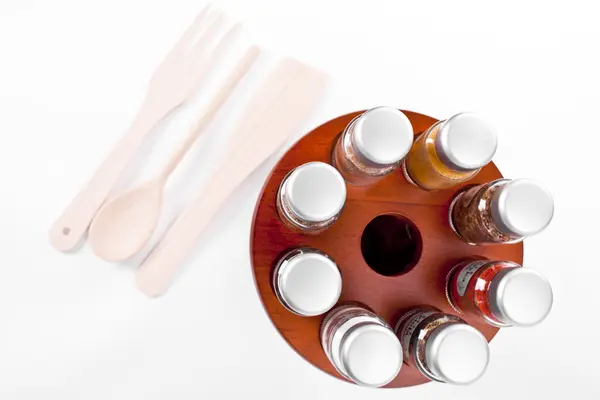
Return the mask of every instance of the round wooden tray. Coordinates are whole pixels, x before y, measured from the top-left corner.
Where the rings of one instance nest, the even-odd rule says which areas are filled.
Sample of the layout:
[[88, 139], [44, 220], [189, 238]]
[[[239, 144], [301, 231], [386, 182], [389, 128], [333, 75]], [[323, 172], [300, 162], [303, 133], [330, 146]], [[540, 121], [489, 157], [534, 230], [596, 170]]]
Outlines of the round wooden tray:
[[[275, 326], [288, 343], [303, 357], [315, 366], [338, 378], [343, 379], [329, 362], [321, 347], [319, 336], [320, 324], [324, 316], [307, 318], [292, 314], [281, 305], [272, 290], [271, 281], [272, 268], [282, 254], [292, 248], [307, 246], [319, 249], [332, 256], [339, 266], [343, 277], [343, 288], [340, 301], [358, 301], [367, 305], [393, 326], [402, 310], [421, 304], [428, 304], [454, 314], [445, 297], [445, 281], [448, 272], [457, 262], [475, 256], [513, 261], [522, 264], [523, 245], [471, 246], [460, 240], [448, 226], [448, 207], [453, 196], [460, 188], [431, 192], [424, 191], [408, 183], [399, 169], [373, 185], [365, 187], [347, 185], [347, 204], [341, 216], [334, 226], [318, 236], [308, 236], [291, 230], [280, 222], [276, 209], [276, 195], [281, 181], [290, 170], [307, 162], [318, 161], [330, 163], [332, 149], [336, 138], [353, 118], [363, 111], [340, 116], [318, 127], [301, 139], [282, 157], [269, 176], [257, 203], [251, 236], [251, 261], [257, 288], [266, 311]], [[394, 276], [384, 276], [371, 269], [364, 260], [361, 249], [361, 236], [368, 223], [381, 214], [395, 214], [412, 221], [421, 234], [421, 254], [417, 263], [405, 274]], [[396, 379], [385, 387], [397, 388], [418, 385], [429, 381], [416, 370], [405, 365]], [[418, 135], [438, 120], [415, 112], [403, 111], [409, 118]], [[491, 162], [474, 178], [462, 186], [489, 181], [503, 177]], [[499, 330], [471, 318], [462, 316], [471, 324], [482, 332], [489, 342]]]

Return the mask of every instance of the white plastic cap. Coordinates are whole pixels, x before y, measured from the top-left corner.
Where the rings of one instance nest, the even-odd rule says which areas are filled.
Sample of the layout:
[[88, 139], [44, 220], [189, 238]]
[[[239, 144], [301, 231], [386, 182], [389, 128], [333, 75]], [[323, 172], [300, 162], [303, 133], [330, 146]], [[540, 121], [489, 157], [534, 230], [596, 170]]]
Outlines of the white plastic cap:
[[298, 254], [281, 264], [276, 272], [277, 291], [284, 305], [297, 314], [305, 316], [314, 316], [323, 314], [330, 310], [337, 302], [340, 296], [342, 288], [342, 280], [340, 272], [334, 261], [322, 254], [314, 252], [306, 252]]
[[412, 125], [404, 113], [394, 108], [382, 106], [371, 109], [362, 114], [355, 122], [353, 135], [354, 143], [360, 153], [369, 160], [374, 163], [384, 165], [397, 163], [407, 155], [413, 144], [414, 133]]
[[460, 170], [476, 170], [483, 167], [491, 161], [497, 149], [497, 133], [493, 126], [487, 121], [472, 113], [460, 113], [443, 122], [440, 127], [436, 137], [436, 149], [440, 158], [451, 167]]
[[287, 197], [291, 209], [294, 214], [305, 221], [316, 222], [326, 221], [332, 218], [340, 212], [344, 205], [346, 200], [346, 187], [345, 182], [342, 176], [335, 168], [328, 164], [321, 162], [310, 162], [296, 168], [287, 179], [285, 196]]
[[547, 279], [537, 271], [521, 267], [503, 270], [495, 276], [490, 286], [489, 301], [493, 314], [504, 323], [516, 326], [533, 326], [544, 320], [551, 310], [553, 301], [553, 294], [551, 286]]
[[392, 381], [399, 373], [403, 363], [401, 345], [395, 334], [387, 327], [376, 324], [365, 324], [353, 329], [344, 340], [340, 349], [341, 355], [340, 359], [349, 377], [359, 385], [375, 387], [383, 386]]
[[545, 229], [552, 220], [554, 212], [554, 204], [553, 199], [549, 192], [537, 182], [529, 179], [514, 179], [498, 189], [492, 200], [492, 217], [500, 229], [509, 233], [525, 237], [533, 235]]
[[436, 329], [429, 338], [426, 345], [425, 354], [427, 365], [437, 378], [444, 382], [453, 384], [462, 385], [470, 384], [480, 378], [487, 368], [489, 360], [489, 349], [487, 340], [479, 331], [469, 325], [462, 323], [457, 323]]

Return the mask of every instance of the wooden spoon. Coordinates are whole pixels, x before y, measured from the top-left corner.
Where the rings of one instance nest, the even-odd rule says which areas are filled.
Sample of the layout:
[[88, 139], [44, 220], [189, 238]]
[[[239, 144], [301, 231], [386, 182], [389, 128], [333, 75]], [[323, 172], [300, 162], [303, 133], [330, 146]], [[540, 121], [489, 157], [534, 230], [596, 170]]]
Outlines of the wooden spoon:
[[99, 257], [107, 261], [115, 262], [127, 259], [139, 252], [147, 243], [151, 237], [157, 225], [162, 205], [164, 188], [169, 177], [201, 134], [208, 126], [219, 110], [230, 96], [235, 88], [256, 61], [260, 53], [259, 47], [254, 46], [249, 49], [230, 74], [182, 145], [158, 177], [135, 188], [107, 202], [98, 212], [91, 224], [89, 232], [89, 242], [94, 253]]

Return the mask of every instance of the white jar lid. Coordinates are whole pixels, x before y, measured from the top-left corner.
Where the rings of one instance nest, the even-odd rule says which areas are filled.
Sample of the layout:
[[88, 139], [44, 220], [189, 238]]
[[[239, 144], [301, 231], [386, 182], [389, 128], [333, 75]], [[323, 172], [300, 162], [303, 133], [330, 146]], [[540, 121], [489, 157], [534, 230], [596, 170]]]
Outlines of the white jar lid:
[[404, 113], [394, 108], [382, 106], [368, 110], [355, 120], [354, 125], [353, 141], [358, 151], [366, 158], [374, 163], [384, 165], [397, 163], [404, 158], [412, 147], [414, 135], [414, 131], [411, 123]]
[[551, 310], [553, 301], [553, 292], [550, 284], [544, 276], [537, 271], [521, 267], [501, 271], [494, 277], [490, 286], [489, 301], [493, 313], [501, 322], [515, 326], [533, 326], [544, 320]]
[[401, 344], [392, 330], [382, 325], [369, 323], [359, 325], [348, 332], [340, 346], [340, 360], [346, 373], [355, 383], [365, 386], [378, 387], [383, 386], [392, 381], [398, 375], [403, 363]]
[[338, 214], [342, 209], [345, 203], [346, 197], [346, 187], [345, 182], [342, 176], [335, 168], [328, 164], [321, 162], [309, 162], [298, 167], [288, 176], [285, 186], [285, 195], [287, 198], [292, 212], [299, 218], [306, 221], [315, 222], [321, 222], [329, 220]]
[[478, 330], [464, 323], [458, 323], [436, 328], [426, 342], [425, 357], [428, 367], [439, 380], [448, 383], [460, 385], [465, 385], [473, 382], [480, 378], [487, 368], [489, 360], [489, 349], [487, 340]]
[[494, 221], [502, 231], [525, 237], [538, 233], [547, 227], [553, 218], [554, 210], [554, 203], [551, 194], [543, 187], [538, 183], [529, 179], [515, 179], [505, 184], [497, 190], [492, 201], [492, 217]]
[[447, 164], [454, 169], [467, 171], [476, 170], [483, 167], [491, 161], [497, 149], [497, 133], [493, 126], [487, 121], [475, 114], [471, 113], [460, 113], [441, 123], [439, 130], [436, 137], [436, 149], [440, 158]]
[[276, 290], [282, 304], [295, 313], [304, 316], [313, 316], [320, 315], [330, 310], [338, 302], [342, 288], [342, 280], [340, 272], [335, 262], [327, 256], [315, 251], [304, 251], [286, 260], [280, 264], [275, 272]]

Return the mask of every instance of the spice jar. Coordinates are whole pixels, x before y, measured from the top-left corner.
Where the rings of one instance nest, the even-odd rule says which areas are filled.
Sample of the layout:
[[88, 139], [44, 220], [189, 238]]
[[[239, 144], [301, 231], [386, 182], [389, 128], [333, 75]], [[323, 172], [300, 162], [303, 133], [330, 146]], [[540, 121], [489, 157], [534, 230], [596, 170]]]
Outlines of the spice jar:
[[501, 179], [473, 187], [460, 192], [451, 203], [449, 214], [450, 224], [453, 230], [469, 244], [489, 244], [516, 243], [545, 229], [551, 221], [554, 213], [554, 205], [552, 197], [546, 189], [536, 182], [528, 179]]
[[403, 165], [403, 171], [408, 181], [426, 190], [444, 189], [453, 187], [474, 177], [480, 170], [484, 166], [490, 162], [494, 155], [497, 147], [497, 137], [496, 130], [487, 121], [472, 113], [460, 113], [446, 120], [437, 122], [417, 138]]
[[389, 107], [375, 107], [363, 113], [350, 122], [338, 139], [334, 147], [332, 164], [342, 173], [345, 180], [350, 184], [364, 186], [374, 182], [398, 168], [401, 162], [412, 146], [414, 134], [413, 128], [408, 118], [399, 110]]
[[465, 385], [473, 382], [480, 378], [486, 370], [489, 359], [489, 351], [487, 339], [477, 330], [458, 317], [444, 313], [434, 307], [424, 306], [411, 309], [400, 318], [396, 326], [395, 331], [400, 339], [404, 355], [404, 362], [415, 368], [428, 378], [435, 381], [461, 385]]
[[302, 316], [315, 316], [323, 314], [330, 310], [337, 302], [340, 296], [342, 288], [342, 280], [340, 272], [334, 260], [321, 251], [311, 248], [292, 249], [280, 259], [274, 268], [272, 283], [274, 292], [282, 305], [292, 313]]
[[400, 342], [386, 322], [364, 305], [357, 303], [347, 303], [336, 307], [326, 316], [321, 326], [320, 338], [322, 346], [329, 360], [340, 374], [347, 379], [363, 386], [378, 387], [383, 386], [392, 381], [398, 374], [402, 366], [402, 352]]
[[452, 307], [460, 314], [469, 314], [477, 316], [496, 327], [517, 326], [532, 326], [544, 320], [552, 307], [553, 295], [551, 287], [546, 278], [536, 271], [522, 267], [517, 263], [506, 261], [475, 260], [460, 263], [453, 268], [448, 276], [447, 297]]
[[337, 170], [330, 165], [322, 162], [309, 162], [294, 169], [285, 177], [280, 186], [277, 197], [277, 209], [281, 220], [290, 228], [311, 234], [317, 234], [330, 227], [338, 219], [345, 204], [346, 196], [346, 188], [344, 179]]

